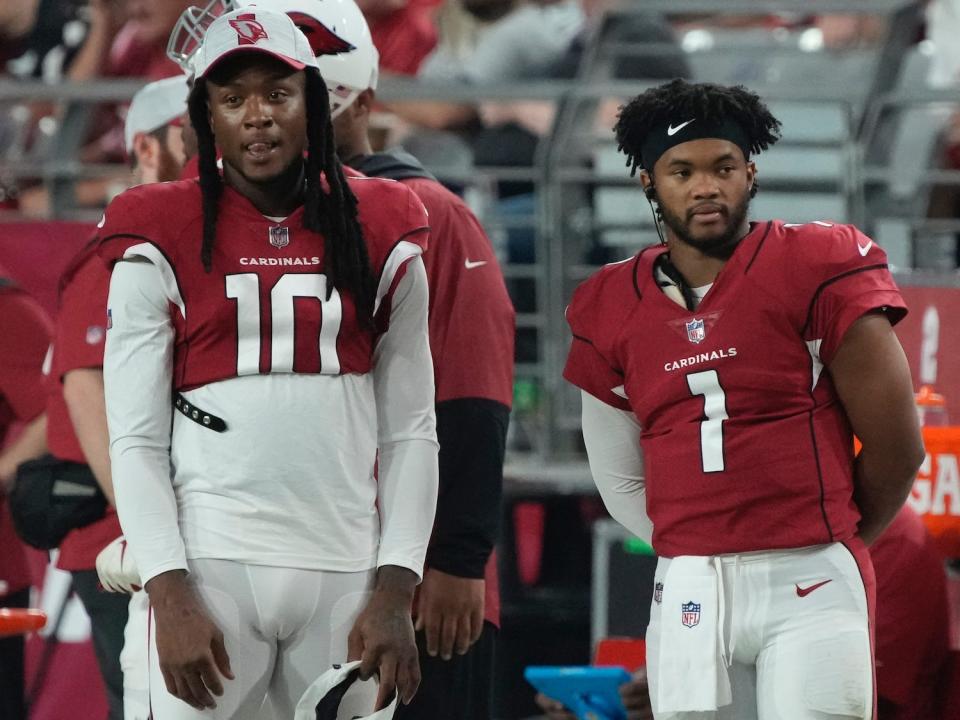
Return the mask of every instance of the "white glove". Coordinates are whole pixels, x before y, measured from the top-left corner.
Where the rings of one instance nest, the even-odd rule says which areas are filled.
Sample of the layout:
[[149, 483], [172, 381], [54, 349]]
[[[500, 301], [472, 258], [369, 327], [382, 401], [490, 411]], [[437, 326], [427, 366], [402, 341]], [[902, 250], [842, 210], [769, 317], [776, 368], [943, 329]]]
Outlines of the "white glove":
[[96, 568], [102, 588], [110, 592], [119, 592], [131, 594], [141, 589], [142, 583], [132, 553], [128, 551], [126, 539], [121, 535], [105, 547], [98, 555], [96, 559]]

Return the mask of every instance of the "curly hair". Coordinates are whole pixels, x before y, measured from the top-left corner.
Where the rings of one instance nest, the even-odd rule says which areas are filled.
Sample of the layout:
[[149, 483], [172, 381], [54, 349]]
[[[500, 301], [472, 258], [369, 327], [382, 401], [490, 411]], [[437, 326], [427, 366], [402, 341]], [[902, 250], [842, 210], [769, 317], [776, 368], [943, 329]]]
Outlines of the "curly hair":
[[[325, 273], [329, 279], [328, 295], [335, 289], [348, 291], [354, 299], [361, 322], [371, 324], [376, 286], [358, 215], [358, 203], [343, 173], [343, 167], [336, 155], [326, 84], [317, 69], [306, 68], [306, 104], [308, 145], [305, 166], [304, 226], [322, 235], [325, 241]], [[199, 180], [202, 194], [203, 232], [201, 259], [208, 273], [211, 268], [219, 203], [223, 190], [223, 179], [218, 169], [214, 134], [208, 118], [208, 92], [205, 80], [197, 80], [188, 98], [188, 110], [198, 141]]]
[[742, 127], [752, 153], [758, 153], [779, 141], [781, 123], [771, 113], [759, 97], [742, 86], [724, 86], [708, 83], [690, 83], [680, 78], [646, 91], [621, 108], [614, 130], [618, 143], [618, 150], [625, 154], [633, 176], [639, 168], [652, 171], [643, 165], [641, 149], [648, 134], [653, 130], [665, 126], [680, 115], [718, 123], [726, 119], [732, 120]]

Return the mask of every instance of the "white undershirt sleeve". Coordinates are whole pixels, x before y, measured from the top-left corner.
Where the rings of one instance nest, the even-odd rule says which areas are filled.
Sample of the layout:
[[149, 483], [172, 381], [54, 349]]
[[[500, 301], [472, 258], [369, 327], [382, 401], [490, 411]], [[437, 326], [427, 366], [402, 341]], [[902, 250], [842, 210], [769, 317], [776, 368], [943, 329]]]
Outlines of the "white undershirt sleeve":
[[392, 301], [389, 329], [379, 340], [374, 355], [374, 384], [377, 408], [379, 461], [378, 500], [381, 519], [381, 535], [377, 566], [396, 565], [410, 569], [422, 577], [424, 560], [433, 525], [438, 491], [438, 446], [436, 432], [434, 379], [427, 322], [428, 298], [427, 278], [422, 259], [418, 257], [410, 261], [405, 274], [396, 288]]
[[646, 491], [643, 473], [643, 458], [639, 443], [641, 427], [634, 414], [611, 406], [582, 390], [582, 430], [592, 475], [607, 509], [612, 517], [638, 537], [650, 544], [653, 532], [653, 526], [646, 512]]
[[107, 334], [104, 362], [104, 384], [110, 440], [110, 455], [118, 515], [126, 538], [140, 572], [142, 583], [166, 571], [187, 568], [184, 544], [179, 530], [177, 504], [171, 480], [170, 452], [172, 412], [172, 366], [174, 335], [167, 298], [159, 269], [146, 260], [125, 260], [117, 264], [112, 274], [108, 305], [112, 324]]

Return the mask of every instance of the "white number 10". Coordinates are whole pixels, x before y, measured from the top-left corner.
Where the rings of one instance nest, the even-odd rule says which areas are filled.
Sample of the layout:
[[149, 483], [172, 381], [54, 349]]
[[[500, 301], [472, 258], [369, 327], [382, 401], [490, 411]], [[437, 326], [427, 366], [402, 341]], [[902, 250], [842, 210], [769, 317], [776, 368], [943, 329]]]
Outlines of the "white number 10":
[[701, 453], [703, 471], [707, 473], [725, 470], [723, 444], [723, 423], [728, 417], [725, 401], [725, 394], [715, 370], [710, 370], [687, 375], [687, 383], [692, 395], [704, 395], [704, 419], [700, 425]]
[[[294, 298], [317, 298], [322, 304], [322, 321], [318, 341], [321, 374], [339, 374], [340, 368], [336, 345], [342, 318], [342, 305], [340, 295], [334, 287], [329, 301], [326, 296], [327, 278], [322, 274], [285, 274], [279, 278], [270, 291], [270, 342], [271, 372], [292, 372], [294, 364], [295, 333]], [[237, 375], [259, 374], [261, 346], [261, 316], [259, 278], [254, 272], [226, 276], [226, 297], [236, 300], [238, 341], [237, 360]]]

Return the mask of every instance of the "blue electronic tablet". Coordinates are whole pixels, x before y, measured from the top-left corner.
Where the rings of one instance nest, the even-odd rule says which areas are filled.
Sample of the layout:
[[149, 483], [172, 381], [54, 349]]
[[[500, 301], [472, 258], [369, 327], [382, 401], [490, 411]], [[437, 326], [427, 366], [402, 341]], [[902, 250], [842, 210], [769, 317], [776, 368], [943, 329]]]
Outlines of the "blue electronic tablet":
[[545, 695], [561, 702], [581, 720], [626, 720], [626, 710], [619, 696], [619, 687], [630, 680], [630, 674], [622, 667], [604, 667], [582, 666], [565, 667], [549, 666], [529, 666], [524, 673], [525, 679]]

